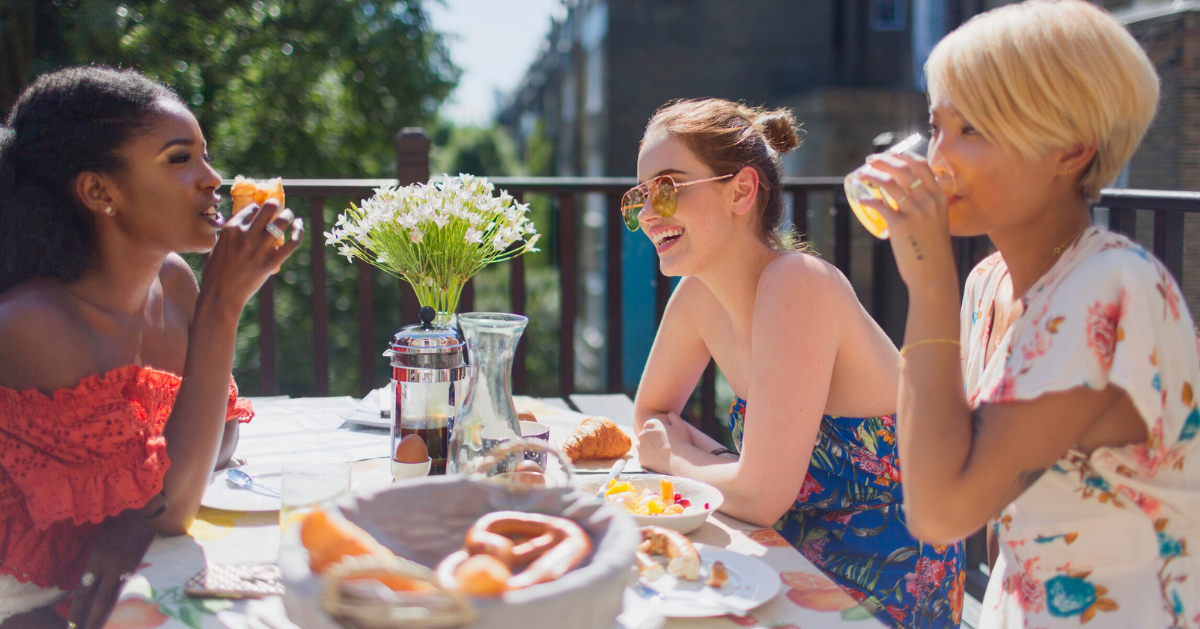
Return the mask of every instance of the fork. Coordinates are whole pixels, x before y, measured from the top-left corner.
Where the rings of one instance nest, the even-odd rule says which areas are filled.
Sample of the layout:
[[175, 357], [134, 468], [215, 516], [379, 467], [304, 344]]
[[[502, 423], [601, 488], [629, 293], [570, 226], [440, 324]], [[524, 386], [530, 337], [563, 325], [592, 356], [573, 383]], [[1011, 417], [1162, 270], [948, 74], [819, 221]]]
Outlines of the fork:
[[669, 598], [680, 601], [685, 601], [717, 608], [739, 618], [747, 616], [749, 612], [744, 609], [731, 605], [715, 598], [706, 597], [702, 595], [688, 596], [677, 593], [665, 593], [654, 588], [637, 578], [630, 586], [642, 597], [650, 602], [664, 601]]

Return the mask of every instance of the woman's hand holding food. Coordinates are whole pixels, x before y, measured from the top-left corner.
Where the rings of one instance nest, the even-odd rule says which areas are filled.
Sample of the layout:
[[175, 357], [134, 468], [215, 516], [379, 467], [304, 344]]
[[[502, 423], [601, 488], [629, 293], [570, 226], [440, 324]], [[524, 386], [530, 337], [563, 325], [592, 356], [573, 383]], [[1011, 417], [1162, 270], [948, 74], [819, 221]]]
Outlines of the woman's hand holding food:
[[939, 186], [934, 172], [924, 159], [901, 153], [873, 155], [866, 160], [869, 167], [861, 172], [861, 178], [879, 187], [898, 203], [896, 209], [882, 199], [871, 199], [860, 201], [865, 205], [878, 211], [887, 222], [890, 240], [901, 276], [911, 291], [940, 290], [950, 289], [957, 296], [958, 282], [950, 240], [947, 197]]
[[638, 447], [639, 461], [644, 468], [663, 473], [670, 473], [672, 453], [688, 447], [694, 447], [685, 421], [676, 413], [672, 412], [663, 417], [647, 419], [638, 435]]
[[[205, 266], [189, 337], [183, 380], [171, 415], [163, 431], [172, 465], [164, 477], [164, 495], [170, 502], [164, 512], [149, 521], [150, 526], [164, 534], [182, 534], [186, 531], [199, 507], [211, 473], [216, 465], [226, 426], [225, 414], [238, 320], [246, 303], [262, 285], [301, 244], [304, 233], [303, 224], [274, 198], [265, 200], [262, 206], [251, 205], [238, 212], [221, 228], [220, 237]], [[293, 225], [289, 239], [281, 237], [288, 225]]]
[[[221, 229], [220, 237], [205, 266], [202, 281], [202, 294], [212, 294], [220, 301], [235, 306], [240, 310], [261, 286], [302, 243], [304, 232], [302, 219], [295, 218], [291, 210], [281, 208], [278, 201], [269, 198], [262, 206], [250, 205], [230, 218]], [[288, 225], [292, 227], [290, 237], [285, 236]]]

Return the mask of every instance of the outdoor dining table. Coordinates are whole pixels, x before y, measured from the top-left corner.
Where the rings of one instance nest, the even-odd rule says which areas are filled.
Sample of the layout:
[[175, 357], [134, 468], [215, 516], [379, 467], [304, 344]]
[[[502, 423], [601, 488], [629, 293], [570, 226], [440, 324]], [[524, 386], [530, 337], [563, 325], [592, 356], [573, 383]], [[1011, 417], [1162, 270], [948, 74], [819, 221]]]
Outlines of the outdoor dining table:
[[[254, 599], [191, 598], [183, 594], [187, 581], [211, 564], [270, 564], [275, 562], [280, 542], [279, 512], [237, 512], [203, 507], [185, 536], [156, 538], [136, 572], [128, 579], [106, 627], [110, 629], [170, 628], [295, 629], [304, 623], [289, 621], [279, 596]], [[837, 587], [773, 529], [755, 526], [715, 512], [700, 529], [689, 536], [692, 540], [760, 559], [779, 573], [782, 583], [777, 596], [742, 618], [729, 615], [711, 618], [663, 619], [654, 614], [652, 605], [628, 606], [615, 627], [626, 629], [694, 627], [703, 629], [741, 627], [867, 628], [883, 626]], [[293, 398], [253, 398], [256, 417], [243, 427], [236, 457], [250, 466], [302, 462], [332, 462], [349, 464], [354, 492], [361, 492], [390, 484], [388, 431], [357, 426], [342, 419], [353, 414], [359, 402], [351, 397]], [[556, 443], [586, 416], [571, 410], [565, 400], [517, 398], [517, 405], [535, 411], [540, 422], [550, 425], [552, 443]], [[611, 418], [632, 433], [631, 403], [613, 405], [607, 400]], [[633, 459], [628, 468], [641, 469]]]

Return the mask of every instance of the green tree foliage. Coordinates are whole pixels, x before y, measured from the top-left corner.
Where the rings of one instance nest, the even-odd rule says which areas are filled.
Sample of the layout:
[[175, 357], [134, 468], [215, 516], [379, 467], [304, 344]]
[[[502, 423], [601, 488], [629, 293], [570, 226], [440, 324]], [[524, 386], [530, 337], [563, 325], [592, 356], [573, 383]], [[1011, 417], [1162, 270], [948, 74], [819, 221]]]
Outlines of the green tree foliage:
[[[442, 37], [433, 31], [421, 0], [0, 0], [0, 107], [6, 113], [22, 89], [43, 72], [70, 65], [96, 63], [136, 68], [172, 87], [188, 103], [203, 127], [216, 168], [227, 175], [370, 178], [395, 176], [394, 133], [405, 126], [428, 126], [457, 80], [458, 70], [451, 64]], [[310, 264], [313, 254], [325, 256], [330, 307], [331, 393], [358, 394], [357, 269], [325, 247], [313, 252], [308, 242], [284, 266], [274, 283], [279, 392], [297, 395], [312, 393], [312, 328]], [[235, 375], [246, 394], [259, 394], [257, 299], [246, 308], [239, 333]], [[400, 322], [398, 283], [392, 278], [375, 274], [373, 343], [381, 351]], [[327, 226], [350, 199], [328, 199], [324, 215]], [[288, 203], [299, 216], [308, 216], [308, 201], [291, 198]], [[375, 382], [386, 379], [387, 362], [378, 358]], [[191, 259], [198, 272], [202, 261]]]
[[98, 63], [136, 68], [174, 88], [192, 108], [214, 148], [214, 164], [228, 172], [291, 177], [390, 177], [394, 171], [393, 133], [401, 127], [426, 125], [455, 84], [458, 71], [450, 62], [441, 36], [432, 31], [421, 0], [260, 0], [245, 3], [220, 0], [11, 0], [4, 11], [4, 108], [11, 106], [12, 86], [22, 86], [40, 72], [67, 64]]
[[469, 127], [442, 127], [436, 131], [433, 138], [435, 147], [431, 155], [431, 166], [433, 173], [466, 174], [495, 177], [516, 175], [522, 170], [511, 142], [506, 133], [499, 127], [483, 128]]

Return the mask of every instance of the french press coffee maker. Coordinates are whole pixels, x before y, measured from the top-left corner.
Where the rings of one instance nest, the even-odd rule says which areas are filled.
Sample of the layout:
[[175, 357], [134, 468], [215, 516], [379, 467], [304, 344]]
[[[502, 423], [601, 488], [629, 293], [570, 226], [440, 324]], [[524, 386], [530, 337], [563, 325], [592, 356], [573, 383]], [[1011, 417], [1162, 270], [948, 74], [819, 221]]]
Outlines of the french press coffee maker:
[[394, 455], [399, 441], [410, 434], [418, 434], [424, 441], [431, 461], [430, 474], [445, 474], [451, 433], [465, 397], [469, 371], [465, 343], [454, 327], [434, 325], [435, 309], [425, 306], [418, 312], [422, 323], [405, 326], [394, 335], [390, 351], [395, 402], [391, 426], [391, 451]]

